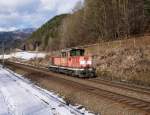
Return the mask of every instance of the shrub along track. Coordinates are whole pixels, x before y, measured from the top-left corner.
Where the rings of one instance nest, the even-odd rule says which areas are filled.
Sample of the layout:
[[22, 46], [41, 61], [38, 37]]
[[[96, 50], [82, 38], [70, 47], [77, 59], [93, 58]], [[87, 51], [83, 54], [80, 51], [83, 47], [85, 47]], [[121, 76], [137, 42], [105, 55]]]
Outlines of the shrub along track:
[[[118, 103], [123, 105], [131, 107], [133, 110], [133, 108], [139, 111], [141, 111], [145, 114], [141, 114], [140, 112], [136, 112], [139, 113], [141, 115], [145, 115], [149, 113], [150, 113], [150, 93], [149, 89], [144, 88], [135, 86], [132, 87], [125, 84], [116, 83], [112, 83], [107, 81], [103, 81], [99, 79], [81, 79], [72, 77], [68, 77], [68, 76], [50, 72], [47, 70], [49, 69], [41, 68], [40, 69], [32, 66], [26, 65], [21, 64], [12, 62], [6, 62], [6, 65], [10, 67], [16, 67], [24, 70], [29, 71], [35, 72], [36, 76], [42, 74], [43, 78], [47, 80], [52, 79], [56, 82], [58, 82], [57, 81], [69, 86], [70, 87], [82, 90], [87, 92], [90, 94], [95, 95], [100, 98], [107, 99]], [[114, 113], [114, 115], [117, 115], [116, 113], [119, 115], [121, 114], [122, 115], [122, 113], [119, 114], [118, 112]], [[107, 115], [107, 112], [103, 112], [101, 113], [106, 113]], [[129, 115], [125, 113], [124, 115]], [[110, 105], [106, 105], [104, 106], [108, 106]], [[49, 77], [44, 77], [47, 76]], [[116, 111], [118, 110], [113, 110]], [[109, 111], [108, 113], [110, 114]], [[98, 104], [97, 106], [99, 106]], [[136, 115], [135, 113], [134, 115]]]

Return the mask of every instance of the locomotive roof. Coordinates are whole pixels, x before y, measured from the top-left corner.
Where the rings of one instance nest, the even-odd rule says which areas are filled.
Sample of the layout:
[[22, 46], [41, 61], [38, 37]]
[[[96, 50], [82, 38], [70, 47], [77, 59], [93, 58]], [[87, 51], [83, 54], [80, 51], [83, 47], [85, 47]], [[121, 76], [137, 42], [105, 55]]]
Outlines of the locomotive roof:
[[62, 52], [66, 52], [67, 51], [68, 52], [72, 50], [85, 50], [81, 48], [69, 48], [67, 49], [63, 49]]

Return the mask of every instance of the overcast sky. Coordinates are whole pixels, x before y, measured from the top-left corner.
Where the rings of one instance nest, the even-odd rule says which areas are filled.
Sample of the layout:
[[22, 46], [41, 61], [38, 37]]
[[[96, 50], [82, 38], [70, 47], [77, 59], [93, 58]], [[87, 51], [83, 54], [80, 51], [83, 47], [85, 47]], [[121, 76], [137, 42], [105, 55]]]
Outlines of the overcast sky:
[[77, 2], [82, 1], [80, 0], [0, 0], [0, 31], [11, 30], [22, 28], [38, 27], [45, 23], [48, 20], [54, 16], [60, 14], [71, 12]]

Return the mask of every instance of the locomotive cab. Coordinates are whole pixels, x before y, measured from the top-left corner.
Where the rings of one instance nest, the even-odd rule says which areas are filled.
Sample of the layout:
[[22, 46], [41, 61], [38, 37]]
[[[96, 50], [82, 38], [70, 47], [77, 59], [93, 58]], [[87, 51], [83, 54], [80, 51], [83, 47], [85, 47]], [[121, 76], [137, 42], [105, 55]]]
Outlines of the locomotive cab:
[[76, 58], [77, 59], [77, 63], [80, 65], [77, 67], [84, 68], [88, 68], [92, 67], [92, 57], [90, 56], [85, 56], [85, 50], [83, 49], [73, 49], [70, 51], [70, 55], [72, 58]]

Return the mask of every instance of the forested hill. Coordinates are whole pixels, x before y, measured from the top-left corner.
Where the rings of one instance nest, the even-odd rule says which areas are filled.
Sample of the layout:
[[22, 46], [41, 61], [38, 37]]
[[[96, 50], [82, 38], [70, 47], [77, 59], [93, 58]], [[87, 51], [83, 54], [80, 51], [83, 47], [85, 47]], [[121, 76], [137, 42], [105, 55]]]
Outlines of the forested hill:
[[31, 44], [27, 46], [31, 51], [31, 49], [35, 49], [35, 45], [37, 41], [39, 46], [40, 44], [40, 49], [43, 50], [49, 50], [47, 51], [54, 50], [82, 45], [84, 45], [91, 44], [106, 41], [110, 41], [114, 40], [131, 38], [133, 36], [140, 36], [145, 34], [146, 33], [150, 33], [150, 0], [122, 0], [122, 2], [121, 2], [117, 0], [85, 0], [84, 5], [78, 3], [73, 11], [75, 11], [71, 14], [65, 14], [58, 16], [55, 17], [42, 26], [42, 27], [32, 34], [32, 35], [28, 40], [27, 44]]
[[36, 28], [27, 28], [23, 29], [20, 29], [12, 31], [1, 31], [0, 34], [0, 52], [1, 54], [2, 44], [6, 45], [5, 46], [6, 51], [10, 51], [10, 49], [19, 48], [21, 47], [21, 45], [24, 41], [25, 40], [31, 35], [32, 35], [33, 32], [36, 31]]
[[[59, 28], [63, 21], [63, 19], [69, 14], [64, 14], [56, 16], [50, 20], [41, 27], [36, 31], [32, 34], [26, 42], [28, 49], [33, 50], [35, 49], [35, 45], [37, 45], [34, 43], [38, 42], [40, 45], [40, 49], [43, 50], [47, 50], [50, 48], [47, 46], [51, 46], [52, 47], [54, 43], [55, 44], [58, 40], [59, 32]], [[52, 42], [53, 44], [51, 44]], [[55, 47], [56, 49], [56, 46]]]

